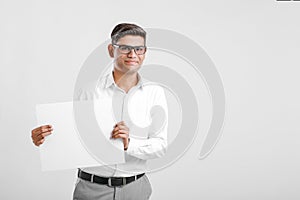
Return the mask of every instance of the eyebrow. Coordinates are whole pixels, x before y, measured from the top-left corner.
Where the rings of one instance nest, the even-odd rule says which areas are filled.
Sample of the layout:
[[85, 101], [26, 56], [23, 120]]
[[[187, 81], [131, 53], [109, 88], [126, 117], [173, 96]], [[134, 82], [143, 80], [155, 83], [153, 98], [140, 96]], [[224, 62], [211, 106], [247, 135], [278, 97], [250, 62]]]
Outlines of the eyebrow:
[[112, 44], [118, 46], [123, 46], [136, 47], [147, 47], [145, 45], [131, 46], [132, 45], [120, 44]]

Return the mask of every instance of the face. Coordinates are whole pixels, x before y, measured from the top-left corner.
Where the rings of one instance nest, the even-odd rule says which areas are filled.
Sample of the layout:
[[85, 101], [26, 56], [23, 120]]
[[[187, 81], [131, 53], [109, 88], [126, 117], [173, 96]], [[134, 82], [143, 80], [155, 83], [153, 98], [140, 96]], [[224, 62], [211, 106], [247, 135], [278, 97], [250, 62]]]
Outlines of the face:
[[[145, 57], [145, 54], [141, 55], [137, 55], [133, 48], [130, 53], [125, 54], [121, 53], [118, 47], [110, 45], [108, 47], [109, 53], [112, 58], [114, 58], [114, 68], [119, 71], [125, 74], [126, 73], [132, 73], [137, 72], [140, 68], [142, 64]], [[127, 35], [117, 40], [116, 45], [140, 46], [144, 46], [145, 44], [144, 38], [140, 36], [132, 35]]]

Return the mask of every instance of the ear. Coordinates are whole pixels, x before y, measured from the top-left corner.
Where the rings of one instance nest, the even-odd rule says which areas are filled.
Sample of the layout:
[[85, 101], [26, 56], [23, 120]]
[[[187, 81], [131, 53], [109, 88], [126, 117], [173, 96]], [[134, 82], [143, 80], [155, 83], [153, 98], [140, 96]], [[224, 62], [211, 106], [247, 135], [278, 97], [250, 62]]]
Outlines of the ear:
[[108, 51], [111, 58], [114, 58], [114, 49], [111, 43], [110, 45], [109, 43], [108, 47]]

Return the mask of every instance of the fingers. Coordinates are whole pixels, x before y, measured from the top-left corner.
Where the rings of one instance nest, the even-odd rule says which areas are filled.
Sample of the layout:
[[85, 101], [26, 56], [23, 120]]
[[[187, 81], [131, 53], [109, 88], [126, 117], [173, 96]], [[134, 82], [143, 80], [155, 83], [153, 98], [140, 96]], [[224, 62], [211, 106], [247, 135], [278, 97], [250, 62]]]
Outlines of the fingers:
[[121, 138], [125, 139], [129, 137], [129, 132], [126, 130], [119, 130], [117, 131], [112, 134], [112, 138]]
[[115, 139], [120, 138], [123, 140], [124, 148], [124, 150], [127, 150], [129, 142], [129, 129], [126, 125], [124, 121], [122, 121], [118, 123], [114, 126], [114, 129], [113, 129], [111, 138]]
[[127, 126], [121, 125], [119, 125], [115, 127], [112, 132], [115, 132], [119, 130], [124, 130], [129, 131], [129, 128]]
[[45, 125], [38, 127], [34, 129], [33, 130], [33, 131], [37, 131], [47, 128], [52, 128], [52, 126], [50, 125]]
[[51, 131], [46, 131], [48, 132], [44, 132], [40, 134], [35, 137], [36, 140], [40, 140], [44, 139], [44, 138], [52, 133]]
[[[129, 133], [129, 128], [126, 126], [124, 121], [122, 121], [118, 123], [114, 126], [114, 128], [112, 132], [112, 138], [123, 138], [128, 137]], [[126, 134], [127, 135], [122, 135], [122, 134]]]
[[45, 125], [38, 127], [32, 130], [32, 134], [31, 135], [33, 143], [37, 146], [41, 145], [45, 140], [45, 137], [51, 134], [53, 130], [53, 129], [51, 125]]
[[45, 140], [45, 138], [33, 144], [37, 145], [35, 146], [40, 146], [42, 143], [43, 145], [43, 143]]
[[42, 132], [46, 132], [52, 130], [53, 130], [51, 125], [43, 125], [45, 126], [41, 126], [36, 128], [32, 130], [32, 135], [38, 135], [44, 133]]
[[126, 126], [125, 122], [123, 121], [121, 121], [117, 123], [114, 127], [121, 125], [125, 125]]

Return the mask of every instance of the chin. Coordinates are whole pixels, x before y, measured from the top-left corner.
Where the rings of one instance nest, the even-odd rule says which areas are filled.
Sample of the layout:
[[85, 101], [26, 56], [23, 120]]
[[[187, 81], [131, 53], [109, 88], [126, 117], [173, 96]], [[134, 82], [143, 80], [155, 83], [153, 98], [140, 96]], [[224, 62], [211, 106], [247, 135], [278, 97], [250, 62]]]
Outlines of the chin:
[[125, 68], [129, 70], [136, 70], [140, 68], [140, 65], [125, 65]]
[[139, 69], [140, 68], [136, 68], [132, 69], [130, 69], [129, 68], [128, 73], [134, 73], [138, 71]]
[[133, 73], [137, 72], [140, 68], [139, 66], [135, 66], [133, 67], [127, 68], [127, 73]]
[[123, 72], [124, 73], [134, 73], [138, 71], [141, 67], [140, 65], [127, 65], [123, 63], [124, 64], [121, 64], [118, 66], [117, 67], [118, 70]]

